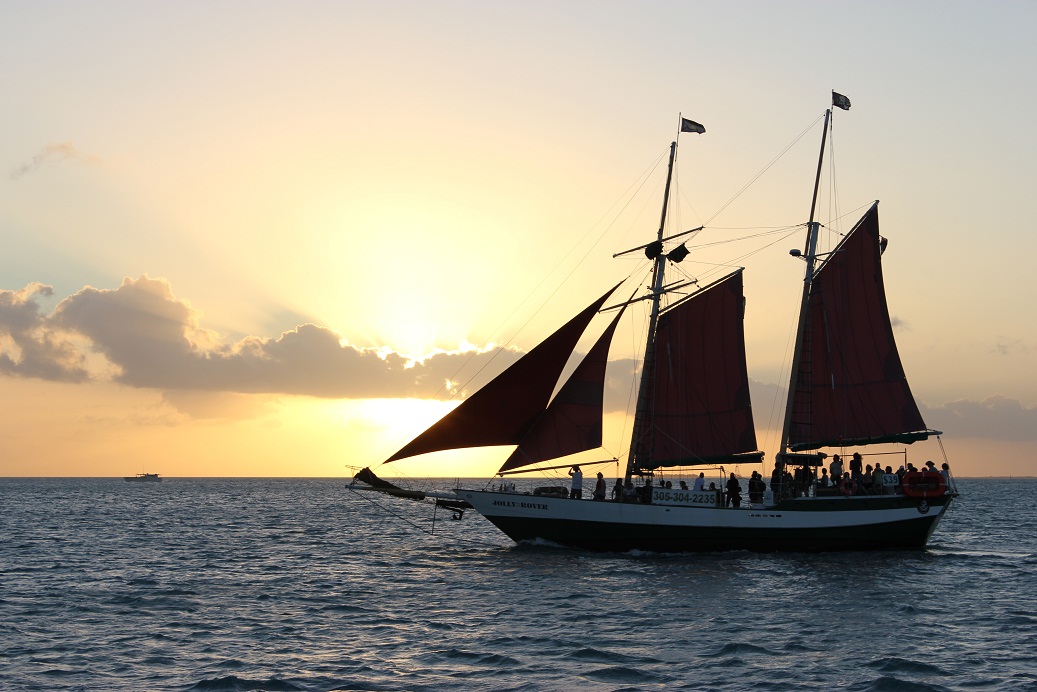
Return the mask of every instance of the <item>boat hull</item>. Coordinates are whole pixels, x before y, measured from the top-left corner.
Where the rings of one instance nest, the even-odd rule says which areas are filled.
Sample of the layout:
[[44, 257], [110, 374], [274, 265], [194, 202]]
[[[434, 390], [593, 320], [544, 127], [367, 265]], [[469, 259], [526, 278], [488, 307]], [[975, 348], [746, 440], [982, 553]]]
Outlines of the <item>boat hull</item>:
[[137, 476], [129, 477], [124, 477], [124, 481], [129, 482], [154, 483], [162, 482], [158, 474], [138, 474]]
[[485, 491], [457, 490], [456, 495], [469, 503], [483, 516], [516, 542], [540, 540], [593, 551], [693, 552], [735, 550], [799, 552], [923, 549], [953, 498], [951, 494], [928, 498], [893, 496], [836, 497], [787, 499], [770, 508], [758, 505], [738, 508], [598, 502]]

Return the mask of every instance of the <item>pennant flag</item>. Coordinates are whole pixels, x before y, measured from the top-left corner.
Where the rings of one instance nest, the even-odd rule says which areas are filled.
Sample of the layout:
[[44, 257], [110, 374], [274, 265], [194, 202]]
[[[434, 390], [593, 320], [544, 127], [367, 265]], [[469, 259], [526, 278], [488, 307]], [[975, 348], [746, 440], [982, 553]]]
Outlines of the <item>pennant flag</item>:
[[832, 94], [832, 105], [845, 110], [849, 110], [851, 106], [851, 103], [848, 97], [833, 91]]
[[685, 118], [681, 118], [681, 132], [705, 133], [705, 128], [701, 124]]

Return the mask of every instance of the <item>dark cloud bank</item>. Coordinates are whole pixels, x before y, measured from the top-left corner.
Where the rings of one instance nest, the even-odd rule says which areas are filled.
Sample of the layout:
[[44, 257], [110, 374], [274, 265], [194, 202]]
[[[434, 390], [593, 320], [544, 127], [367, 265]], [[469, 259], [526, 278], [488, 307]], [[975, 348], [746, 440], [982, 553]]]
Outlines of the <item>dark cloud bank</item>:
[[[470, 392], [519, 357], [517, 353], [500, 349], [479, 353], [438, 353], [418, 363], [396, 353], [383, 354], [344, 343], [340, 335], [319, 325], [304, 324], [273, 339], [250, 336], [230, 346], [200, 324], [198, 312], [185, 302], [175, 298], [167, 281], [145, 277], [124, 280], [120, 288], [109, 290], [88, 287], [61, 301], [50, 315], [42, 313], [38, 298], [52, 296], [52, 288], [35, 282], [18, 291], [0, 291], [0, 375], [80, 383], [97, 378], [95, 353], [101, 354], [114, 369], [113, 379], [124, 385], [168, 391], [288, 394], [333, 398], [451, 398], [458, 388], [445, 383], [458, 381]], [[925, 419], [932, 426], [953, 430], [956, 437], [990, 437], [1013, 440], [1037, 440], [1037, 409], [1003, 397], [993, 397], [980, 402], [959, 401], [922, 409]], [[627, 408], [631, 360], [613, 362], [605, 404], [614, 409]], [[773, 386], [753, 382], [753, 400], [764, 406], [783, 394]]]
[[97, 376], [89, 370], [86, 350], [101, 354], [115, 369], [114, 380], [127, 386], [158, 389], [252, 393], [274, 393], [343, 398], [398, 397], [447, 398], [452, 393], [444, 386], [448, 379], [460, 380], [459, 372], [477, 372], [494, 356], [504, 365], [519, 357], [510, 351], [434, 355], [417, 364], [396, 353], [380, 355], [377, 351], [344, 344], [339, 334], [320, 326], [305, 323], [275, 339], [248, 337], [230, 346], [200, 325], [197, 312], [188, 303], [176, 299], [166, 281], [143, 276], [137, 279], [125, 279], [119, 289], [109, 290], [88, 287], [61, 301], [50, 315], [42, 314], [37, 297], [51, 295], [51, 287], [35, 283], [19, 291], [0, 291], [0, 338], [9, 345], [0, 353], [0, 372], [9, 375], [73, 382], [87, 381]]

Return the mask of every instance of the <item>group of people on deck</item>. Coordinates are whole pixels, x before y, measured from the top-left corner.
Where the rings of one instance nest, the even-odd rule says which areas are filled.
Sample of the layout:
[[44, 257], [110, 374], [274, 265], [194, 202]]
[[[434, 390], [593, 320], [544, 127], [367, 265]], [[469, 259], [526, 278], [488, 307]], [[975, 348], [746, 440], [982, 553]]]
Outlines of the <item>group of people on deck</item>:
[[[869, 495], [898, 494], [904, 474], [920, 471], [911, 463], [907, 463], [894, 472], [891, 466], [863, 465], [860, 453], [853, 453], [846, 470], [839, 454], [834, 455], [829, 469], [821, 467], [819, 476], [809, 465], [798, 465], [792, 473], [782, 461], [776, 462], [769, 485], [775, 500], [809, 495], [812, 487], [816, 494]], [[742, 501], [742, 489], [736, 474], [732, 471], [723, 489], [711, 481], [707, 489], [704, 471], [700, 472], [690, 489], [685, 481], [679, 481], [680, 490], [722, 492], [722, 506], [739, 507]], [[631, 480], [617, 478], [611, 492], [611, 501], [633, 503], [652, 503], [653, 481], [649, 477], [643, 485], [635, 487]], [[753, 471], [748, 483], [748, 500], [750, 504], [761, 504], [768, 485], [760, 473]], [[572, 481], [569, 499], [582, 499], [583, 476], [579, 466], [574, 464], [568, 471]], [[951, 489], [950, 466], [945, 462], [939, 470], [930, 459], [921, 471], [941, 474], [945, 488]], [[602, 473], [598, 471], [593, 496], [594, 501], [606, 501], [607, 487]], [[672, 488], [672, 481], [660, 482], [660, 487]]]
[[828, 470], [821, 466], [820, 477], [808, 466], [799, 466], [791, 474], [781, 461], [776, 462], [771, 481], [771, 488], [777, 498], [799, 497], [808, 494], [811, 487], [815, 487], [818, 494], [841, 494], [845, 496], [895, 494], [899, 493], [904, 475], [920, 471], [940, 474], [947, 489], [951, 487], [950, 466], [945, 462], [939, 470], [931, 460], [920, 470], [908, 462], [895, 472], [890, 465], [884, 468], [879, 464], [863, 466], [860, 453], [853, 453], [848, 464], [848, 469], [844, 469], [842, 458], [835, 454]]

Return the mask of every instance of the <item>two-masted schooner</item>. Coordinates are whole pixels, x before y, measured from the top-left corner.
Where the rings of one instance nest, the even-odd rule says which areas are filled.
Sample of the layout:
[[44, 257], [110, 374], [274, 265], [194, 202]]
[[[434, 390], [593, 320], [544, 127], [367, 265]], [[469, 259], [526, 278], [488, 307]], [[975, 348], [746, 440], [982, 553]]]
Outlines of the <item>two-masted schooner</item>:
[[[552, 399], [563, 370], [594, 315], [642, 299], [650, 302], [647, 338], [625, 478], [628, 492], [608, 500], [572, 499], [549, 488], [517, 493], [508, 482], [439, 494], [402, 490], [364, 469], [349, 486], [417, 499], [429, 498], [460, 513], [470, 506], [515, 541], [540, 540], [594, 551], [804, 551], [923, 548], [956, 494], [939, 472], [876, 473], [867, 493], [858, 488], [859, 469], [848, 470], [825, 489], [818, 480], [828, 454], [878, 443], [911, 443], [940, 433], [925, 426], [904, 375], [886, 303], [880, 260], [886, 243], [880, 235], [877, 201], [830, 252], [818, 254], [815, 208], [832, 108], [826, 109], [820, 154], [804, 248], [791, 253], [805, 260], [806, 270], [781, 442], [773, 468], [754, 478], [746, 501], [733, 504], [724, 489], [672, 488], [652, 481], [662, 471], [762, 462], [765, 454], [758, 449], [749, 390], [743, 327], [744, 301], [741, 269], [686, 295], [690, 282], [666, 282], [667, 265], [683, 260], [688, 251], [679, 234], [663, 236], [677, 142], [672, 143], [661, 221], [655, 240], [640, 248], [653, 263], [651, 285], [645, 296], [608, 306], [614, 287], [460, 405], [385, 461], [392, 461], [447, 449], [507, 445], [516, 447], [497, 472], [503, 475], [601, 446], [604, 379], [610, 344], [619, 313]], [[704, 133], [700, 124], [681, 118], [680, 132]], [[848, 109], [849, 99], [833, 92], [833, 106]]]

